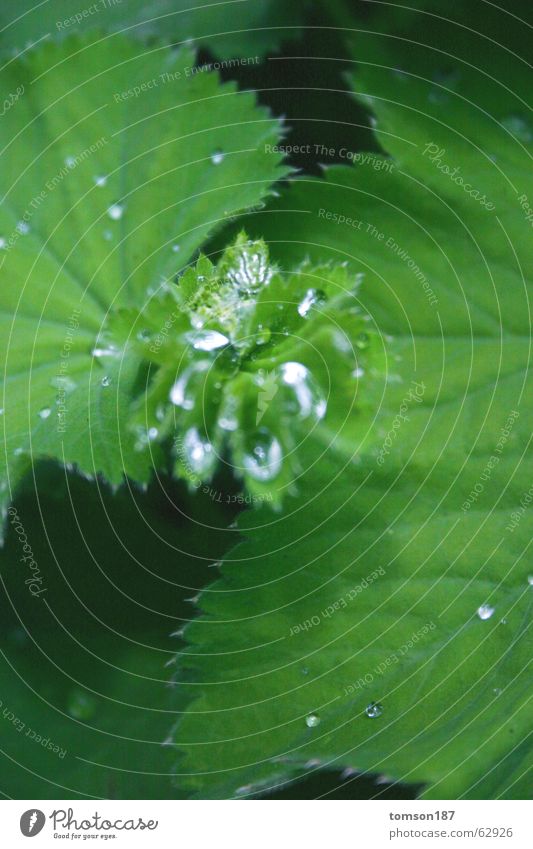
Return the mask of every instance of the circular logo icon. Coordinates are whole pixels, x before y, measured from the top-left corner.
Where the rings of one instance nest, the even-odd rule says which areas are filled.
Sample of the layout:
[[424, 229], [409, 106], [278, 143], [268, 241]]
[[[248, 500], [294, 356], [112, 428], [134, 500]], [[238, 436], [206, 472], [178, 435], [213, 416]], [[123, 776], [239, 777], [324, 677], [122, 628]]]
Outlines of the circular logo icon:
[[23, 813], [20, 819], [20, 829], [23, 835], [27, 837], [32, 837], [38, 834], [44, 827], [46, 819], [45, 815], [41, 810], [35, 809], [30, 809]]

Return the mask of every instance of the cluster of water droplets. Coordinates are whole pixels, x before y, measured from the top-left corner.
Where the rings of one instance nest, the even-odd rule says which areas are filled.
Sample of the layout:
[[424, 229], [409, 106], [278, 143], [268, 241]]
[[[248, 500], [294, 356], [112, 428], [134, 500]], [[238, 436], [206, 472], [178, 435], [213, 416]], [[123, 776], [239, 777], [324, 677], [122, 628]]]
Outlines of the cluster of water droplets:
[[[163, 291], [152, 291], [143, 317], [134, 316], [139, 328], [134, 333], [120, 321], [92, 352], [103, 367], [102, 387], [110, 386], [111, 362], [106, 359], [120, 355], [124, 344], [136, 344], [150, 366], [151, 374], [146, 395], [139, 399], [132, 420], [135, 451], [150, 452], [155, 441], [172, 445], [176, 473], [194, 485], [212, 478], [222, 456], [229, 458], [236, 474], [255, 492], [292, 491], [294, 477], [301, 471], [297, 463], [298, 445], [326, 415], [328, 389], [306, 361], [315, 362], [314, 346], [301, 343], [306, 333], [314, 333], [316, 327], [329, 329], [340, 337], [333, 347], [348, 362], [347, 375], [362, 376], [357, 354], [369, 345], [369, 337], [362, 328], [350, 338], [327, 316], [331, 299], [322, 288], [306, 285], [306, 279], [316, 278], [314, 267], [304, 266], [286, 277], [270, 262], [267, 247], [262, 241], [250, 241], [242, 234], [215, 265], [203, 256]], [[118, 202], [107, 209], [110, 220], [119, 221], [125, 208]], [[319, 274], [337, 273], [342, 266], [319, 270]], [[169, 330], [161, 334], [169, 315], [174, 315]], [[168, 251], [180, 248], [169, 243]]]

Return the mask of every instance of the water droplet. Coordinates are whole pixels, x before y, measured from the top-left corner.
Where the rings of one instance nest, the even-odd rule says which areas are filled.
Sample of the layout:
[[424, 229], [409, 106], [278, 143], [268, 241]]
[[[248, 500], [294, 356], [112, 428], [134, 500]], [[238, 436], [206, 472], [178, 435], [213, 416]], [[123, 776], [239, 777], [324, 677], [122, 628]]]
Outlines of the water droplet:
[[172, 245], [172, 250], [175, 254], [176, 253], [180, 251], [180, 245], [176, 243]]
[[317, 727], [320, 723], [320, 719], [317, 715], [313, 714], [311, 714], [306, 717], [305, 722], [307, 726], [307, 727], [312, 728]]
[[517, 114], [513, 114], [505, 118], [501, 121], [501, 125], [520, 141], [527, 142], [533, 141], [533, 134], [531, 128], [525, 119], [525, 118]]
[[206, 475], [211, 472], [216, 462], [216, 455], [211, 444], [207, 439], [203, 438], [196, 427], [192, 427], [187, 430], [183, 439], [183, 449], [185, 456], [185, 460], [188, 464], [193, 472], [199, 475]]
[[73, 156], [69, 156], [65, 158], [65, 165], [69, 168], [74, 168], [76, 164], [76, 160]]
[[193, 343], [194, 349], [208, 352], [223, 347], [229, 343], [229, 339], [224, 335], [217, 331], [207, 330], [202, 332], [190, 334], [187, 335], [187, 339]]
[[298, 306], [298, 312], [301, 317], [306, 317], [313, 307], [322, 304], [327, 300], [324, 292], [320, 290], [309, 288], [304, 297]]
[[237, 430], [238, 426], [238, 422], [236, 418], [225, 415], [222, 415], [218, 421], [219, 426], [224, 430], [231, 432]]
[[495, 608], [487, 604], [483, 604], [478, 608], [477, 613], [478, 617], [482, 620], [487, 620], [492, 617], [495, 611]]
[[209, 361], [203, 360], [188, 366], [172, 387], [169, 396], [171, 403], [186, 410], [192, 410], [194, 406], [197, 395], [195, 390], [197, 386], [201, 381], [201, 376], [211, 365]]
[[6, 247], [6, 241], [4, 237], [0, 237], [0, 249], [5, 249]]
[[30, 231], [30, 227], [28, 223], [24, 221], [20, 220], [22, 221], [19, 221], [16, 228], [20, 234], [25, 235], [29, 233]]
[[124, 211], [124, 205], [117, 203], [110, 205], [107, 211], [108, 216], [113, 220], [119, 220], [122, 218]]
[[355, 344], [358, 348], [362, 350], [367, 348], [369, 344], [370, 340], [369, 335], [365, 332], [361, 332], [356, 336], [355, 340]]
[[381, 704], [376, 702], [371, 702], [365, 709], [365, 714], [370, 718], [375, 718], [380, 717], [383, 711], [383, 708]]
[[496, 696], [499, 696], [503, 692], [501, 688], [494, 688], [493, 691]]
[[255, 339], [255, 343], [260, 346], [265, 344], [269, 342], [271, 338], [271, 333], [270, 329], [266, 328], [260, 328], [256, 334]]
[[[142, 426], [135, 427], [136, 439], [134, 446], [134, 450], [138, 452], [145, 450], [153, 440], [157, 439], [159, 432], [156, 427], [151, 427], [147, 429]], [[146, 492], [146, 489], [142, 490]]]
[[529, 575], [527, 581], [528, 579], [528, 584], [531, 586], [533, 586], [533, 575]]
[[44, 420], [48, 418], [51, 414], [51, 410], [49, 407], [45, 407], [40, 410], [38, 414], [40, 418]]
[[359, 770], [349, 767], [343, 770], [341, 774], [341, 778], [342, 780], [346, 780], [359, 774]]
[[51, 379], [49, 384], [53, 387], [66, 393], [69, 393], [73, 391], [77, 388], [76, 382], [69, 377], [65, 375], [61, 375]]
[[309, 673], [309, 668], [307, 667], [303, 667], [301, 670], [302, 675], [307, 676]]
[[117, 348], [111, 345], [108, 347], [95, 347], [92, 351], [92, 356], [96, 358], [100, 358], [104, 357], [115, 356], [118, 352]]
[[75, 690], [69, 696], [67, 704], [67, 712], [74, 718], [83, 721], [91, 719], [95, 713], [96, 703], [93, 697], [79, 690]]
[[352, 376], [357, 379], [362, 378], [364, 375], [364, 371], [361, 367], [356, 367], [352, 372]]
[[297, 405], [296, 411], [301, 418], [306, 418], [313, 414], [318, 419], [323, 418], [326, 412], [327, 405], [325, 400], [308, 369], [300, 363], [294, 362], [284, 363], [280, 368], [281, 379], [285, 385], [290, 387], [294, 393]]
[[107, 229], [104, 231], [103, 232], [103, 238], [107, 241], [111, 241], [113, 237], [113, 232]]
[[225, 155], [222, 151], [218, 150], [216, 152], [212, 154], [211, 159], [212, 163], [215, 165], [222, 163], [225, 157]]
[[235, 794], [238, 796], [242, 796], [250, 794], [253, 790], [253, 786], [250, 784], [246, 785], [243, 785], [236, 789]]
[[104, 376], [101, 381], [101, 386], [105, 388], [110, 386], [111, 384], [111, 380], [109, 376]]
[[266, 481], [274, 479], [281, 469], [283, 456], [281, 445], [277, 439], [265, 428], [260, 428], [254, 435], [249, 438], [253, 448], [243, 456], [243, 464], [247, 473], [256, 480], [261, 481]]

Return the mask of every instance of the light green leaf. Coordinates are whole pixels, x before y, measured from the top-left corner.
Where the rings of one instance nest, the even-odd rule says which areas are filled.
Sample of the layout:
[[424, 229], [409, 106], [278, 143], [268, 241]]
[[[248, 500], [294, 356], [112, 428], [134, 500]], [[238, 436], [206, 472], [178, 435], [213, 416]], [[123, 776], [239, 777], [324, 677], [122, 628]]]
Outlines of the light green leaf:
[[106, 41], [70, 39], [59, 46], [49, 44], [4, 67], [1, 76], [4, 90], [23, 92], [2, 118], [0, 237], [0, 296], [1, 360], [4, 364], [2, 498], [7, 502], [18, 479], [32, 460], [45, 456], [76, 464], [86, 475], [101, 473], [115, 485], [126, 475], [146, 482], [154, 459], [135, 451], [134, 437], [127, 428], [128, 407], [139, 375], [140, 361], [133, 357], [123, 360], [98, 337], [109, 314], [121, 307], [141, 306], [160, 289], [171, 286], [175, 273], [186, 266], [208, 236], [225, 218], [260, 202], [280, 174], [279, 157], [264, 152], [265, 144], [276, 142], [278, 126], [264, 110], [255, 108], [253, 94], [238, 92], [233, 84], [221, 86], [215, 73], [187, 78], [186, 69], [194, 64], [194, 53], [157, 47], [142, 53], [137, 44], [118, 36]]
[[[245, 540], [223, 563], [220, 580], [201, 595], [202, 618], [187, 629], [191, 655], [181, 660], [182, 693], [192, 699], [174, 734], [184, 754], [176, 772], [192, 793], [202, 797], [248, 796], [327, 766], [383, 774], [396, 781], [425, 783], [425, 798], [530, 797], [533, 750], [531, 744], [532, 569], [531, 448], [531, 220], [523, 198], [533, 200], [529, 122], [509, 97], [504, 114], [496, 97], [494, 116], [464, 98], [460, 80], [443, 110], [432, 81], [396, 74], [392, 63], [358, 74], [355, 85], [377, 117], [377, 138], [392, 158], [361, 155], [353, 168], [328, 168], [324, 181], [302, 178], [288, 194], [246, 227], [270, 241], [276, 258], [285, 268], [304, 254], [330, 261], [344, 260], [365, 276], [359, 298], [374, 331], [371, 348], [384, 344], [388, 362], [361, 377], [358, 397], [380, 397], [372, 416], [354, 414], [332, 431], [333, 451], [318, 438], [300, 449], [299, 495], [288, 499], [279, 517], [250, 511], [239, 524]], [[334, 389], [324, 428], [346, 400]], [[510, 132], [506, 116], [517, 112], [519, 132]]]
[[118, 32], [147, 40], [159, 39], [167, 43], [182, 43], [193, 40], [228, 62], [221, 66], [230, 68], [258, 62], [259, 56], [277, 47], [282, 41], [298, 35], [302, 9], [293, 8], [280, 0], [218, 0], [157, 0], [147, 3], [142, 0], [98, 0], [85, 6], [73, 6], [71, 0], [45, 0], [36, 4], [31, 0], [5, 0], [0, 11], [0, 34], [3, 47], [14, 52], [23, 51], [29, 43], [36, 43], [42, 39], [91, 32]]

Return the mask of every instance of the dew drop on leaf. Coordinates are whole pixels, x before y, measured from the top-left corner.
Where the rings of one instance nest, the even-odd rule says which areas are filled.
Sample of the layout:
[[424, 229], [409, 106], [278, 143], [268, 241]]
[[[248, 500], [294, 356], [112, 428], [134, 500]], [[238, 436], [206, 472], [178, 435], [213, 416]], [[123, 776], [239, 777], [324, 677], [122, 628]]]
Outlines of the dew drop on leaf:
[[108, 216], [114, 221], [119, 220], [122, 218], [124, 212], [124, 208], [122, 204], [116, 203], [110, 206], [107, 211]]
[[356, 769], [351, 767], [347, 767], [342, 771], [341, 776], [340, 776], [342, 780], [346, 780], [359, 774], [359, 770]]
[[313, 714], [311, 714], [306, 717], [305, 722], [307, 726], [307, 727], [312, 728], [317, 727], [320, 723], [320, 719], [317, 715]]
[[281, 377], [284, 384], [293, 390], [297, 406], [296, 411], [301, 418], [306, 418], [313, 414], [319, 420], [325, 415], [327, 406], [324, 398], [308, 369], [300, 363], [294, 362], [287, 362], [280, 367]]
[[102, 187], [106, 186], [107, 182], [107, 177], [103, 175], [98, 175], [93, 178], [94, 182], [97, 187]]
[[478, 617], [482, 620], [487, 620], [491, 618], [495, 611], [495, 608], [487, 604], [483, 604], [478, 608], [477, 613]]
[[100, 358], [109, 356], [113, 356], [117, 353], [117, 349], [112, 346], [106, 348], [102, 347], [95, 347], [92, 351], [92, 356], [99, 359]]
[[203, 438], [196, 427], [191, 427], [186, 432], [183, 439], [184, 462], [189, 465], [191, 470], [198, 475], [206, 475], [211, 472], [216, 461], [216, 456], [212, 445], [207, 439]]
[[261, 428], [253, 435], [249, 437], [252, 447], [250, 451], [244, 454], [243, 461], [244, 468], [248, 474], [256, 480], [261, 481], [266, 481], [274, 479], [281, 469], [283, 456], [282, 448], [278, 440], [265, 428]]
[[77, 387], [77, 383], [66, 375], [62, 375], [52, 378], [50, 381], [51, 386], [66, 393], [73, 392]]
[[192, 410], [194, 406], [197, 393], [195, 390], [201, 379], [201, 374], [207, 370], [210, 366], [209, 361], [203, 360], [188, 366], [172, 387], [169, 396], [171, 403], [186, 410]]
[[253, 786], [250, 784], [248, 785], [243, 785], [236, 789], [235, 794], [238, 796], [242, 796], [250, 794], [253, 790]]
[[51, 410], [49, 407], [45, 407], [40, 410], [38, 414], [41, 419], [43, 420], [47, 419], [50, 415], [51, 414]]
[[101, 385], [105, 388], [110, 386], [111, 384], [111, 379], [108, 377], [110, 376], [104, 376], [101, 381]]
[[358, 348], [362, 350], [366, 349], [369, 346], [370, 338], [368, 334], [364, 332], [360, 332], [355, 339], [355, 343]]
[[218, 150], [213, 153], [211, 157], [211, 161], [214, 165], [218, 165], [224, 161], [225, 155], [222, 151]]
[[18, 222], [17, 227], [18, 232], [23, 235], [27, 235], [30, 231], [30, 227], [28, 223], [22, 220]]
[[381, 704], [376, 702], [370, 702], [365, 709], [365, 713], [367, 717], [372, 718], [376, 718], [380, 716], [383, 712], [383, 708]]
[[256, 345], [263, 345], [269, 342], [271, 338], [271, 333], [270, 329], [261, 327], [258, 331], [255, 337], [255, 341]]
[[225, 345], [229, 344], [229, 339], [224, 335], [217, 331], [208, 330], [190, 335], [193, 343], [193, 347], [197, 350], [205, 351], [209, 352], [225, 346]]
[[172, 245], [172, 250], [175, 254], [176, 253], [180, 251], [180, 245], [176, 243]]
[[228, 411], [221, 415], [218, 421], [220, 428], [226, 431], [231, 432], [237, 430], [238, 426], [238, 420], [233, 416]]
[[311, 288], [307, 290], [306, 294], [298, 306], [298, 312], [301, 317], [306, 317], [313, 307], [325, 303], [326, 297], [323, 291]]

